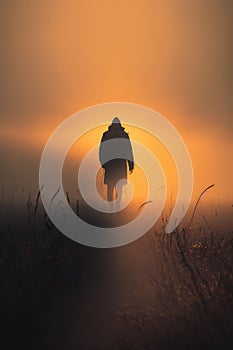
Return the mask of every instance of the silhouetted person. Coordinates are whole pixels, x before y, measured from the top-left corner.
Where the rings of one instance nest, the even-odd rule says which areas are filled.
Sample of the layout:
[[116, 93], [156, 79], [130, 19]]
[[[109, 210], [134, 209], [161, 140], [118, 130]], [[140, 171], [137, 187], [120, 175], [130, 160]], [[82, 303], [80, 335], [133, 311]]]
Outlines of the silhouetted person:
[[[105, 170], [104, 178], [104, 182], [107, 186], [107, 197], [108, 201], [113, 201], [113, 195], [116, 185], [119, 180], [127, 180], [127, 163], [128, 163], [129, 170], [132, 174], [134, 167], [134, 163], [132, 149], [128, 133], [126, 133], [121, 125], [119, 118], [115, 117], [112, 122], [107, 131], [103, 133], [100, 146], [99, 152], [99, 156], [101, 165]], [[113, 159], [106, 161], [106, 157], [110, 157], [114, 158], [114, 153], [120, 149], [117, 149], [123, 147], [124, 158]], [[115, 139], [125, 139], [126, 141], [123, 145], [116, 143], [116, 145], [110, 146], [109, 143], [105, 143], [105, 141], [112, 140]], [[121, 200], [123, 187], [121, 185], [118, 191], [118, 195]], [[119, 140], [114, 140], [117, 142]]]

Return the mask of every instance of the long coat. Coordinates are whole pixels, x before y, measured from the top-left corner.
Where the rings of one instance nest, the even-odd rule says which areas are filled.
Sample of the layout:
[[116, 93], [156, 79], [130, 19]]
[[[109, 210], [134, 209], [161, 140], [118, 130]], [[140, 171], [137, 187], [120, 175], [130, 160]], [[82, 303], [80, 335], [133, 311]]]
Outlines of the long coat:
[[[129, 170], [133, 170], [134, 166], [133, 156], [132, 149], [128, 134], [124, 130], [120, 123], [113, 123], [108, 127], [108, 131], [104, 132], [101, 141], [99, 152], [99, 157], [101, 165], [105, 170], [104, 179], [104, 183], [107, 185], [116, 185], [117, 182], [122, 179], [127, 179], [127, 162], [128, 164]], [[129, 158], [133, 160], [123, 159], [113, 159], [104, 163], [104, 151], [103, 142], [105, 141], [114, 139], [115, 138], [123, 138], [129, 140]]]

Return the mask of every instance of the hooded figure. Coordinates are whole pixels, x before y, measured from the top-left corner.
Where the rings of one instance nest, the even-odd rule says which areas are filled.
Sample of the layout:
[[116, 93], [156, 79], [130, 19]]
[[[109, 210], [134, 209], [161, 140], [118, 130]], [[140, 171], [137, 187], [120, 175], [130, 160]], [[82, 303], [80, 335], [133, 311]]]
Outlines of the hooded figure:
[[[113, 201], [113, 193], [117, 183], [120, 180], [127, 180], [127, 163], [128, 163], [129, 170], [132, 174], [134, 167], [134, 162], [131, 144], [128, 134], [121, 125], [119, 118], [115, 117], [112, 122], [112, 124], [108, 127], [108, 131], [104, 132], [102, 137], [100, 146], [99, 151], [99, 157], [101, 165], [105, 171], [104, 178], [104, 182], [107, 186], [107, 197], [108, 201]], [[121, 200], [122, 192], [122, 185], [119, 189], [118, 194]], [[104, 141], [113, 140], [116, 139], [116, 144], [114, 141], [110, 144]], [[124, 142], [119, 142], [119, 139], [124, 139]], [[114, 152], [118, 156], [114, 157]], [[121, 158], [118, 154], [122, 154]], [[110, 160], [107, 159], [110, 158]]]

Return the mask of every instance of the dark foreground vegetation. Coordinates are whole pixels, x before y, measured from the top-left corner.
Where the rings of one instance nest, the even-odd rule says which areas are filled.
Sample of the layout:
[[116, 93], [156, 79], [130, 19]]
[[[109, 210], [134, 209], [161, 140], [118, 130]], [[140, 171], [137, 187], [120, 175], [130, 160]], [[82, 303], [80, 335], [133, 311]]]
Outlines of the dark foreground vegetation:
[[233, 232], [224, 234], [201, 229], [193, 231], [184, 229], [177, 230], [171, 234], [151, 234], [148, 238], [149, 244], [148, 248], [150, 268], [148, 274], [148, 302], [140, 306], [136, 305], [131, 305], [118, 315], [130, 326], [132, 338], [137, 339], [138, 348], [151, 349], [233, 349], [233, 277], [232, 273], [233, 261]]
[[0, 264], [0, 349], [46, 349], [50, 350], [99, 349], [186, 349], [233, 349], [233, 278], [232, 274], [233, 256], [233, 232], [220, 232], [212, 229], [208, 223], [194, 229], [181, 228], [169, 235], [152, 231], [140, 240], [128, 246], [116, 249], [94, 249], [82, 246], [69, 240], [56, 230], [42, 209], [39, 196], [33, 201], [29, 195], [26, 205], [17, 205], [14, 201], [1, 203]]

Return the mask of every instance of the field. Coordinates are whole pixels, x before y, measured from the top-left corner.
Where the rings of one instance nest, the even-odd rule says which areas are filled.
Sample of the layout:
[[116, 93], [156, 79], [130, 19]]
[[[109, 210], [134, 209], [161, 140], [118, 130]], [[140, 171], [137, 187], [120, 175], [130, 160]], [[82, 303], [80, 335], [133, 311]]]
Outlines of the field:
[[50, 350], [99, 349], [197, 349], [233, 349], [233, 277], [232, 272], [233, 258], [233, 236], [232, 227], [220, 229], [208, 222], [205, 215], [200, 224], [195, 221], [191, 227], [180, 227], [171, 234], [165, 234], [163, 227], [167, 219], [162, 217], [160, 230], [153, 228], [147, 235], [130, 245], [114, 249], [97, 249], [85, 247], [71, 241], [56, 230], [44, 212], [39, 195], [35, 196], [24, 194], [24, 201], [16, 202], [15, 195], [11, 197], [3, 195], [0, 208], [2, 227], [0, 237], [0, 278], [1, 336], [0, 341], [2, 349], [46, 349]]

